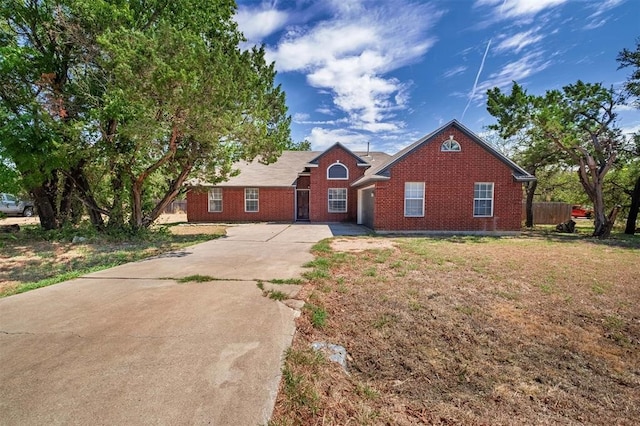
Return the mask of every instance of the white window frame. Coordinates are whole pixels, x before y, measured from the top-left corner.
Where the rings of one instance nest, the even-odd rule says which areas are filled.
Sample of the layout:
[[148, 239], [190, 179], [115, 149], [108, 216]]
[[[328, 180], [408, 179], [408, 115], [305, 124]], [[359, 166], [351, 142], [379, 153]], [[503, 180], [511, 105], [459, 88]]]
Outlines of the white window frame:
[[[331, 164], [327, 169], [327, 180], [348, 180], [349, 178], [349, 169], [343, 164], [339, 162], [338, 162]], [[330, 177], [330, 170], [336, 166], [340, 166], [344, 169], [346, 173], [346, 177], [341, 177], [337, 178], [333, 177]]]
[[[347, 188], [329, 188], [327, 193], [328, 197], [328, 213], [346, 213], [348, 210], [348, 193]], [[332, 202], [341, 202], [344, 201], [344, 209], [338, 209], [332, 208]], [[339, 193], [344, 194], [344, 197], [336, 198], [335, 195]], [[334, 196], [332, 197], [332, 191], [334, 192]]]
[[460, 152], [461, 148], [460, 144], [456, 141], [454, 139], [450, 138], [450, 139], [443, 142], [441, 146], [441, 151], [444, 152]]
[[[223, 193], [222, 188], [210, 188], [208, 195], [208, 212], [213, 213], [223, 212]], [[216, 202], [219, 202], [219, 208], [212, 207], [212, 205], [215, 206]]]
[[[425, 182], [405, 182], [404, 203], [404, 217], [425, 217], [425, 205], [424, 201], [425, 187]], [[421, 210], [420, 214], [409, 214], [407, 206], [408, 202], [414, 200], [421, 200]], [[411, 186], [416, 186], [415, 188], [411, 188]]]
[[[494, 188], [495, 186], [493, 182], [476, 182], [474, 186], [473, 217], [493, 217], [494, 211]], [[480, 201], [490, 201], [490, 214], [478, 214], [479, 208], [476, 203]], [[490, 187], [490, 196], [488, 197], [486, 196], [486, 192]], [[478, 194], [479, 191], [482, 191], [483, 193]], [[485, 209], [484, 205], [482, 208]]]
[[[259, 188], [245, 188], [244, 191], [245, 196], [244, 198], [245, 212], [250, 213], [255, 213], [259, 211]], [[255, 202], [256, 207], [255, 210], [249, 208], [249, 202]]]

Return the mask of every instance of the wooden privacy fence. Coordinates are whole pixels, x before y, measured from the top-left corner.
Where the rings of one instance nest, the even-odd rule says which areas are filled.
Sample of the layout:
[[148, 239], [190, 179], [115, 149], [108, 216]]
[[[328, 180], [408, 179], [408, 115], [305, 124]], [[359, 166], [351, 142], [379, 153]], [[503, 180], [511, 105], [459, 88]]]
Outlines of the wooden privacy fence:
[[[565, 222], [571, 219], [571, 215], [572, 205], [567, 203], [557, 202], [533, 202], [533, 209], [534, 225], [551, 224], [557, 224]], [[522, 220], [526, 220], [526, 203], [522, 202]]]

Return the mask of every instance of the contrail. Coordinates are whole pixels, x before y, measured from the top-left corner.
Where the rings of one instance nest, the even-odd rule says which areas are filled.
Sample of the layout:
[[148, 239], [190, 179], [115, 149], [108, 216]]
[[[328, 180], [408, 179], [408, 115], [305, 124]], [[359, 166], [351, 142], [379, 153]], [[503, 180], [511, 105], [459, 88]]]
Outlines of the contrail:
[[[461, 121], [463, 120], [467, 110], [471, 103], [475, 94], [477, 87], [478, 81], [484, 66], [485, 61], [492, 41], [492, 37], [488, 43], [486, 48], [477, 74], [474, 83], [471, 94], [463, 112], [461, 117]], [[499, 13], [502, 19], [503, 17], [504, 8], [508, 0], [504, 0], [500, 7]]]
[[475, 79], [473, 87], [467, 104], [463, 112], [461, 117], [461, 121], [463, 120], [467, 110], [470, 105], [472, 101], [476, 91], [479, 78], [483, 69], [486, 58], [488, 54], [492, 39], [490, 39], [485, 50], [479, 69]]

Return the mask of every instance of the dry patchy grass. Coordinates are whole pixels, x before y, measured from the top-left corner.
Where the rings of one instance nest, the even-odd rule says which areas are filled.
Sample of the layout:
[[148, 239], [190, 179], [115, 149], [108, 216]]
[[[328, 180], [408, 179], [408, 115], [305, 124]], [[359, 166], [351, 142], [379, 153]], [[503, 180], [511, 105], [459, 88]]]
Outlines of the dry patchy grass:
[[[283, 383], [271, 425], [426, 424], [510, 425], [515, 424], [637, 424], [640, 412], [640, 242], [637, 238], [603, 243], [586, 238], [547, 237], [533, 234], [517, 238], [394, 238], [394, 247], [347, 253], [325, 250], [316, 254], [326, 273], [317, 275], [301, 292], [309, 304], [327, 313], [323, 328], [312, 325], [310, 312], [298, 319], [298, 332], [285, 364]], [[345, 375], [336, 364], [317, 361], [308, 348], [312, 341], [325, 341], [345, 346], [350, 354], [350, 375]]]
[[[187, 225], [179, 224], [174, 226], [169, 225], [165, 230], [150, 231], [136, 237], [100, 235], [86, 228], [75, 230], [53, 231], [49, 232], [41, 231], [37, 225], [22, 225], [22, 229], [17, 234], [0, 234], [0, 297], [11, 295], [76, 277], [86, 273], [158, 255], [224, 235], [225, 227], [215, 225]], [[73, 235], [86, 236], [86, 241], [72, 243]]]

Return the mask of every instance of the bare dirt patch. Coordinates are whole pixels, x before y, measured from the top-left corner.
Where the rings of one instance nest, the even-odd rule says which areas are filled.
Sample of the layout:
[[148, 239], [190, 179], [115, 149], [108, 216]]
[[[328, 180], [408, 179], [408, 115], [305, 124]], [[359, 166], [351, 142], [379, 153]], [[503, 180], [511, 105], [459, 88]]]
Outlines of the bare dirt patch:
[[225, 227], [220, 225], [200, 224], [180, 224], [182, 225], [177, 225], [170, 228], [170, 232], [174, 235], [189, 235], [212, 234], [217, 234], [224, 233]]
[[395, 247], [395, 243], [391, 239], [375, 238], [367, 238], [363, 237], [361, 238], [336, 238], [331, 240], [330, 245], [333, 250], [339, 252], [361, 252], [366, 250], [383, 249], [390, 249]]
[[[319, 275], [299, 293], [312, 307], [299, 319], [297, 335], [287, 361], [283, 381], [272, 424], [328, 425], [355, 424], [466, 424], [470, 425], [555, 424], [635, 424], [640, 416], [640, 286], [639, 241], [604, 243], [587, 239], [559, 239], [532, 236], [519, 238], [396, 238], [396, 248], [376, 249], [353, 253], [317, 253], [328, 267], [327, 279]], [[348, 376], [335, 364], [315, 361], [308, 348], [312, 341], [325, 341], [345, 346], [351, 357]], [[314, 325], [314, 313], [322, 310], [327, 314], [323, 326]]]

